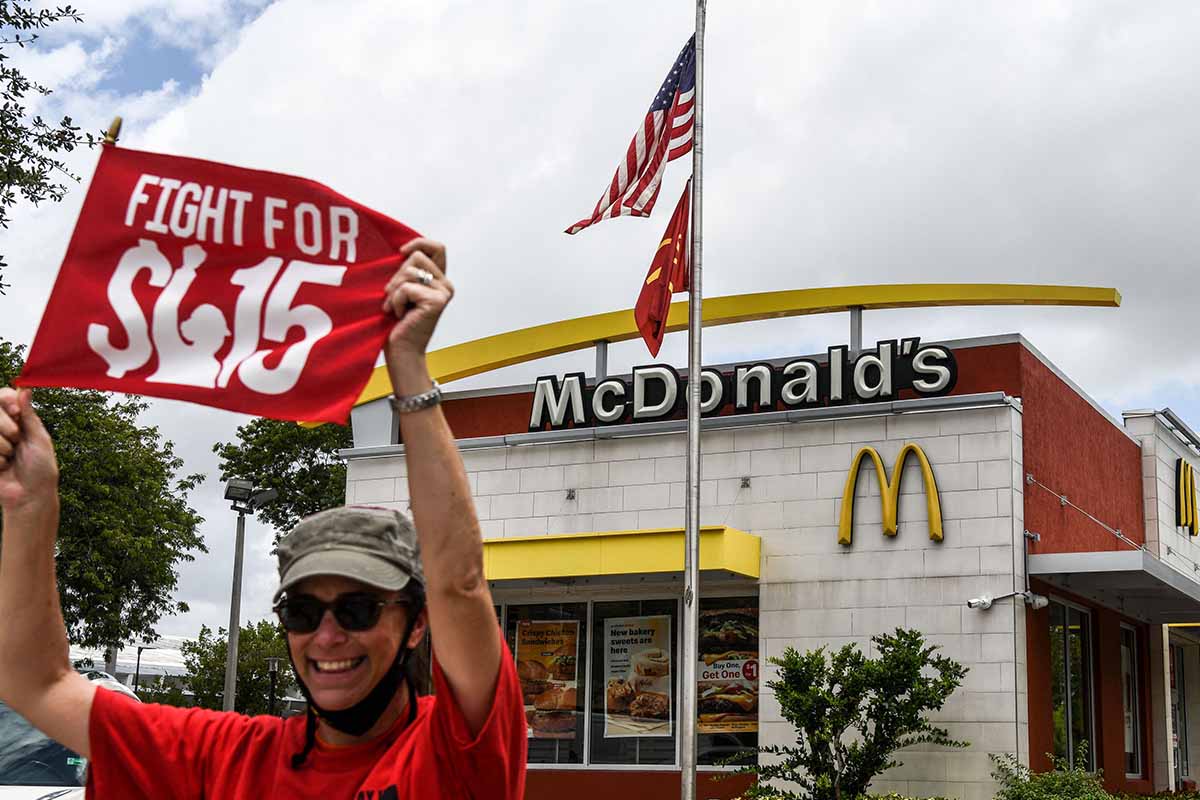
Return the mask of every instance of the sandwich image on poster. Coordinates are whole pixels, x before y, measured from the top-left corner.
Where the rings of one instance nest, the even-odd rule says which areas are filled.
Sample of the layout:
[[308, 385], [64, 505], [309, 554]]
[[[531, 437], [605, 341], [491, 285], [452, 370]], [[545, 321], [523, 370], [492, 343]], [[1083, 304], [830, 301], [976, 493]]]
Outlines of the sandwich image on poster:
[[671, 736], [671, 620], [668, 615], [606, 619], [605, 624], [605, 738]]
[[697, 689], [698, 733], [733, 733], [758, 731], [758, 680], [759, 676], [758, 647], [759, 642], [757, 613], [755, 609], [702, 610], [699, 622], [699, 643], [700, 662], [697, 668]]
[[521, 621], [517, 625], [515, 655], [527, 721], [528, 738], [571, 739], [576, 738], [577, 720], [582, 711], [579, 705], [577, 677], [579, 633], [579, 621]]

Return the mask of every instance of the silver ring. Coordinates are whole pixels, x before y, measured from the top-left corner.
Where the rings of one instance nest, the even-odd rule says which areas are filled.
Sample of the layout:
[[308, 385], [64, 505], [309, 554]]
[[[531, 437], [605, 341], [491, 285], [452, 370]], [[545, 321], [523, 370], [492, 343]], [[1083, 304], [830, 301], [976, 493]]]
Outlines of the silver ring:
[[433, 281], [433, 275], [428, 271], [420, 268], [416, 268], [416, 280], [421, 284], [426, 287], [431, 285]]

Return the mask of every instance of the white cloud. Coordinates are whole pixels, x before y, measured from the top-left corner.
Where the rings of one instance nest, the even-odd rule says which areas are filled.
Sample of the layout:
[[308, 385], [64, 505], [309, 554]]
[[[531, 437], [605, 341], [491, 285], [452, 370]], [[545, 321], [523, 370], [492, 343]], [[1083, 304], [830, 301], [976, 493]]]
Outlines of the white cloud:
[[[1126, 300], [1120, 310], [1033, 308], [904, 311], [867, 313], [866, 339], [918, 334], [928, 339], [1020, 331], [1086, 389], [1111, 406], [1197, 392], [1200, 368], [1192, 311], [1200, 300], [1193, 262], [1200, 245], [1197, 137], [1200, 117], [1186, 100], [1200, 93], [1200, 9], [1165, 2], [963, 5], [933, 0], [917, 4], [747, 2], [710, 8], [706, 61], [705, 286], [707, 296], [814, 286], [900, 282], [1034, 282], [1117, 286]], [[94, 130], [124, 111], [127, 145], [309, 176], [447, 242], [459, 294], [434, 344], [443, 345], [537, 323], [628, 306], [689, 169], [673, 162], [654, 219], [609, 221], [570, 238], [561, 229], [590, 212], [668, 66], [692, 29], [692, 3], [526, 2], [469, 5], [361, 0], [331, 7], [315, 0], [284, 0], [273, 5], [125, 0], [85, 9], [84, 54], [136, 21], [160, 40], [209, 49], [212, 69], [198, 88], [172, 86], [130, 98], [73, 89], [65, 98], [77, 120]], [[0, 246], [13, 264], [0, 334], [29, 342], [82, 197], [78, 190], [63, 205], [25, 211]], [[706, 362], [813, 352], [846, 339], [844, 316], [775, 321], [707, 332]], [[187, 568], [182, 595], [197, 609], [182, 624], [225, 624], [233, 518], [208, 485], [200, 501], [212, 555]], [[209, 444], [232, 436], [236, 416], [163, 404], [153, 417], [189, 458], [189, 469], [214, 470]], [[265, 612], [273, 565], [261, 546], [249, 559], [244, 617]], [[585, 353], [486, 376], [489, 382], [515, 380], [565, 364], [590, 364]], [[612, 348], [614, 369], [646, 360], [639, 344]], [[674, 334], [663, 349], [665, 359], [684, 363], [684, 337]], [[63, 74], [79, 74], [79, 51], [63, 50]], [[88, 175], [94, 153], [73, 161]]]

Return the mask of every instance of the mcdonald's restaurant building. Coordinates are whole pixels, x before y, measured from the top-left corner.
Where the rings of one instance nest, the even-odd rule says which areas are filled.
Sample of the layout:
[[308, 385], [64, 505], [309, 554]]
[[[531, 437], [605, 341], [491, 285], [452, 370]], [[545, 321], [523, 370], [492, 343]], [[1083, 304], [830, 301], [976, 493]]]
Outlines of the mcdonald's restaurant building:
[[[699, 798], [735, 798], [747, 782], [720, 764], [756, 759], [756, 747], [796, 741], [765, 684], [774, 675], [767, 660], [790, 646], [803, 650], [854, 643], [870, 654], [872, 635], [912, 627], [970, 671], [935, 720], [970, 747], [908, 749], [872, 790], [983, 800], [994, 796], [991, 754], [1013, 753], [1036, 770], [1049, 769], [1048, 753], [1072, 759], [1080, 742], [1111, 790], [1140, 792], [1189, 787], [1200, 779], [1200, 627], [1200, 563], [1194, 471], [1200, 468], [1200, 438], [1168, 408], [1111, 416], [1022, 336], [1014, 335], [926, 344], [914, 338], [781, 360], [721, 365], [703, 369], [700, 630], [697, 687], [679, 686], [685, 487], [685, 373], [657, 364], [622, 375], [591, 374], [549, 375], [528, 385], [446, 393], [442, 405], [459, 444], [482, 523], [487, 571], [501, 625], [517, 661], [527, 707], [530, 798], [678, 797], [680, 777], [677, 714], [682, 690], [698, 693]], [[353, 414], [354, 447], [346, 451], [348, 501], [407, 507], [406, 463], [395, 417], [382, 392], [369, 387]], [[451, 358], [510, 364], [497, 337], [431, 354], [434, 375], [461, 376]]]

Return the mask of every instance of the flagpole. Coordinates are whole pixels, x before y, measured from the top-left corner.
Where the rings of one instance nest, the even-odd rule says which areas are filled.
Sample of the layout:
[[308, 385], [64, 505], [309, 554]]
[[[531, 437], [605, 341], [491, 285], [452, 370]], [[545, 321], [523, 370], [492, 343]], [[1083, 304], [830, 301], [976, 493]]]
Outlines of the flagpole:
[[681, 688], [680, 730], [681, 800], [696, 800], [696, 754], [699, 575], [700, 468], [700, 435], [702, 294], [703, 64], [706, 0], [697, 0], [695, 32], [695, 84], [692, 147], [691, 251], [689, 285], [689, 357], [687, 405], [687, 438], [684, 577]]

